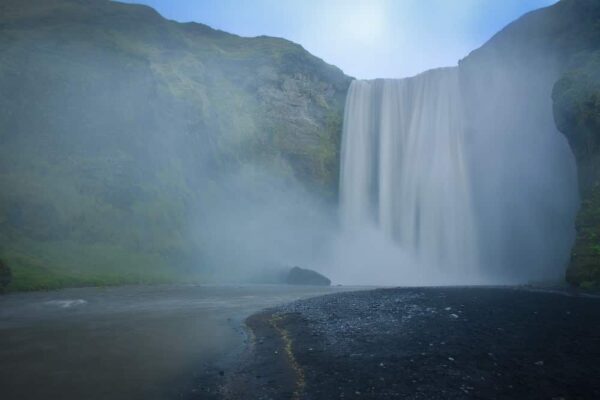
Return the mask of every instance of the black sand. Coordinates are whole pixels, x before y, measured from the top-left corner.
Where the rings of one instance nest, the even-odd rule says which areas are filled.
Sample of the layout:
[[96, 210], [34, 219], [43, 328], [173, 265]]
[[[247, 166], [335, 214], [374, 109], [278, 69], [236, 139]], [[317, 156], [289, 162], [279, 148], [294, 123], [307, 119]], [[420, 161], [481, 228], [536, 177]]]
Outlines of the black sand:
[[420, 399], [600, 399], [600, 302], [598, 298], [504, 288], [420, 288], [416, 289], [388, 289], [336, 294], [299, 301], [252, 316], [246, 321], [251, 333], [251, 347], [237, 373], [222, 380], [221, 397], [236, 399], [383, 399], [393, 398]]

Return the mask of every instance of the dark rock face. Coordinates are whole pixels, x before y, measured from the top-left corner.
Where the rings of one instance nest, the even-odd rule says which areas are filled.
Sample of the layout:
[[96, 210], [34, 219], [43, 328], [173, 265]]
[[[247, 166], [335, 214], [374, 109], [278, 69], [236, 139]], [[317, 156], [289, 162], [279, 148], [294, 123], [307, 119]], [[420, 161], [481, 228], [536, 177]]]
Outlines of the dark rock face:
[[328, 278], [313, 270], [300, 268], [296, 266], [291, 269], [286, 279], [286, 284], [297, 285], [305, 285], [326, 286], [330, 286], [332, 282]]
[[0, 261], [0, 293], [5, 292], [6, 288], [10, 283], [12, 279], [12, 273], [9, 267], [1, 260]]
[[561, 2], [565, 17], [577, 15], [577, 21], [572, 24], [571, 35], [563, 35], [558, 39], [563, 48], [562, 56], [565, 61], [563, 72], [553, 88], [552, 94], [554, 117], [558, 129], [565, 135], [576, 158], [581, 205], [575, 222], [576, 234], [575, 241], [566, 275], [567, 281], [573, 285], [588, 288], [600, 288], [600, 23], [600, 3], [588, 0], [572, 0]]
[[579, 56], [580, 62], [562, 76], [560, 80], [555, 84], [552, 95], [556, 125], [566, 136], [577, 160], [579, 188], [582, 199], [581, 207], [576, 219], [576, 239], [566, 277], [568, 282], [577, 286], [592, 288], [600, 287], [600, 52], [586, 52]]
[[600, 185], [595, 185], [591, 192], [587, 193], [584, 198], [579, 212], [576, 219], [576, 227], [577, 235], [570, 262], [566, 275], [567, 281], [572, 284], [584, 288], [597, 289], [600, 284]]

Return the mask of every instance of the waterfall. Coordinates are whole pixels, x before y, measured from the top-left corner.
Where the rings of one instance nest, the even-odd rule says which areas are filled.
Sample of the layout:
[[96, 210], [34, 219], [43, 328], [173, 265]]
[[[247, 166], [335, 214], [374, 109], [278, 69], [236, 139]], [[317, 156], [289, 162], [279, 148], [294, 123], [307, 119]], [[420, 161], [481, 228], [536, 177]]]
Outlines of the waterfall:
[[492, 66], [473, 60], [462, 61], [459, 67], [437, 69], [406, 79], [356, 80], [351, 85], [347, 96], [341, 152], [340, 195], [341, 233], [333, 249], [331, 277], [337, 282], [403, 285], [458, 284], [508, 284], [562, 280], [573, 237], [573, 224], [578, 205], [575, 164], [567, 142], [554, 125], [550, 93], [559, 73], [548, 65], [515, 71], [511, 64], [497, 58]]
[[369, 81], [354, 81], [350, 86], [346, 105], [342, 146], [340, 190], [341, 221], [344, 233], [349, 236], [358, 235], [367, 230], [376, 231], [383, 240], [404, 254], [389, 262], [397, 264], [397, 278], [400, 282], [433, 280], [437, 277], [445, 277], [439, 281], [465, 282], [467, 276], [472, 282], [478, 274], [478, 249], [464, 132], [458, 68], [444, 68], [426, 72], [415, 77], [406, 79], [381, 79]]

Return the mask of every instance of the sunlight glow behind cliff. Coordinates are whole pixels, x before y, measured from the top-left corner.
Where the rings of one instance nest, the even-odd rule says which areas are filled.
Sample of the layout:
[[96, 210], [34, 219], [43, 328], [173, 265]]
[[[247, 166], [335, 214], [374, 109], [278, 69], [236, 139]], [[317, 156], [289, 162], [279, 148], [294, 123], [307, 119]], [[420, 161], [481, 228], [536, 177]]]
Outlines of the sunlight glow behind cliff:
[[282, 37], [298, 43], [317, 56], [339, 67], [348, 75], [365, 79], [378, 77], [397, 78], [414, 75], [428, 69], [444, 66], [456, 65], [457, 61], [482, 44], [507, 24], [529, 11], [553, 4], [556, 0], [401, 0], [396, 1], [388, 0], [257, 0], [253, 1], [227, 0], [125, 0], [126, 2], [143, 3], [153, 7], [166, 17], [174, 20], [200, 22], [215, 28], [243, 36], [255, 36], [264, 35]]

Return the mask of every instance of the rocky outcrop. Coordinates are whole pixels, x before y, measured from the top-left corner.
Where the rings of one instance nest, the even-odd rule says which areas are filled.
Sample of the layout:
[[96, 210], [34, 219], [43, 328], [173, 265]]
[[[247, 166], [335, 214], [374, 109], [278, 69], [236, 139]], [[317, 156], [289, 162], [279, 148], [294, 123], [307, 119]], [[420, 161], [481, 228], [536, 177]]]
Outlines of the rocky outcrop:
[[584, 288], [596, 289], [600, 287], [600, 186], [596, 185], [591, 190], [587, 192], [582, 202], [581, 207], [576, 219], [576, 228], [577, 234], [569, 266], [566, 274], [566, 278], [569, 283]]
[[555, 119], [558, 127], [568, 139], [577, 161], [579, 186], [582, 199], [581, 206], [576, 219], [576, 238], [566, 276], [568, 283], [586, 288], [600, 288], [600, 53], [591, 51], [580, 55], [580, 63], [573, 65], [554, 86], [553, 95]]
[[328, 278], [317, 272], [309, 269], [304, 269], [296, 266], [289, 271], [288, 275], [285, 280], [287, 284], [294, 285], [303, 285], [326, 286], [330, 286], [332, 282]]
[[1, 259], [0, 262], [0, 293], [3, 293], [12, 280], [12, 272], [8, 266]]

